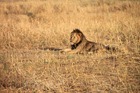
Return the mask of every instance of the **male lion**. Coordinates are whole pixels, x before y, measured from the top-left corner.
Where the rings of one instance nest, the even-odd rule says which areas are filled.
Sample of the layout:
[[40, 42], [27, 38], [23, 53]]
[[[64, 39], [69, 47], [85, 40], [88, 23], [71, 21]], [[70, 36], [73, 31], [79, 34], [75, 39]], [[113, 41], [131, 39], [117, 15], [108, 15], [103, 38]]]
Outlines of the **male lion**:
[[71, 33], [70, 39], [71, 49], [65, 49], [61, 51], [70, 53], [74, 54], [75, 53], [92, 53], [100, 51], [106, 51], [113, 50], [115, 49], [108, 46], [105, 46], [105, 45], [93, 42], [87, 40], [84, 34], [78, 29], [74, 29]]

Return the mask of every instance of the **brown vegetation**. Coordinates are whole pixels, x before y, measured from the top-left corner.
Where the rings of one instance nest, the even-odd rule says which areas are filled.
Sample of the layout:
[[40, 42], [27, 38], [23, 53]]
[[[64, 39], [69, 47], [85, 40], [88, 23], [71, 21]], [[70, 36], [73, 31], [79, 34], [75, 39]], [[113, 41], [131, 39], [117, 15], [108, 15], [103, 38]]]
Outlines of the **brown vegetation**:
[[[22, 92], [31, 93], [49, 93], [47, 92], [56, 93], [78, 93], [76, 92], [85, 93], [109, 93], [107, 92], [116, 93], [136, 93], [140, 92], [140, 35], [140, 2], [137, 0], [124, 0], [64, 0], [10, 0], [12, 1], [5, 0], [1, 0], [0, 3], [0, 93], [24, 93]], [[40, 48], [55, 47], [59, 49], [65, 48], [69, 47], [69, 40], [70, 32], [76, 28], [81, 29], [86, 36], [88, 40], [119, 48], [123, 52], [119, 53], [107, 54], [96, 53], [92, 55], [65, 54], [58, 51], [40, 50]]]

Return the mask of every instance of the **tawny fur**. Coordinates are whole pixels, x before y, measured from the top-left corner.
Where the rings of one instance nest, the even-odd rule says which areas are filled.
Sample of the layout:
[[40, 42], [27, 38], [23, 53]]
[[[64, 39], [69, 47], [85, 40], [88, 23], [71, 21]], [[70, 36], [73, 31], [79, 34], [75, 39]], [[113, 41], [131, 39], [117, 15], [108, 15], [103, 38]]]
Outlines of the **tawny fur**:
[[75, 53], [86, 53], [90, 52], [91, 53], [92, 52], [93, 53], [101, 51], [106, 51], [113, 50], [113, 48], [111, 48], [102, 44], [93, 42], [87, 40], [85, 36], [79, 29], [76, 29], [72, 31], [71, 34], [70, 38], [71, 48], [70, 49], [66, 49], [62, 50], [62, 51], [74, 54]]

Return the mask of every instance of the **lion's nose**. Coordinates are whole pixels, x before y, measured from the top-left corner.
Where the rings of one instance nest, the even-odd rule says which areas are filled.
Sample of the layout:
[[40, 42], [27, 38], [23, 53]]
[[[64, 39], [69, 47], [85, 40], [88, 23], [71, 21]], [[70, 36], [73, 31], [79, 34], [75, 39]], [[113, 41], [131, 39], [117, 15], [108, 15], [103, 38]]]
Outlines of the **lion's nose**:
[[71, 42], [69, 43], [72, 45], [75, 43]]

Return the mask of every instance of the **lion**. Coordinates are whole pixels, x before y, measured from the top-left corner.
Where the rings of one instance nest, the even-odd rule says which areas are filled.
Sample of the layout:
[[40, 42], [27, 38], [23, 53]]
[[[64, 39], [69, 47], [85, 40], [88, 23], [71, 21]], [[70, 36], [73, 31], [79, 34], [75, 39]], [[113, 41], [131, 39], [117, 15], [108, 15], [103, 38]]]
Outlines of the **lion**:
[[113, 50], [114, 52], [114, 48], [112, 48], [108, 46], [106, 46], [102, 44], [94, 42], [87, 40], [84, 34], [78, 29], [74, 29], [71, 33], [70, 38], [70, 49], [65, 49], [61, 51], [63, 52], [67, 52], [73, 54], [79, 53], [79, 54], [83, 53], [81, 54], [86, 53], [96, 53], [100, 51], [105, 51], [105, 52]]

